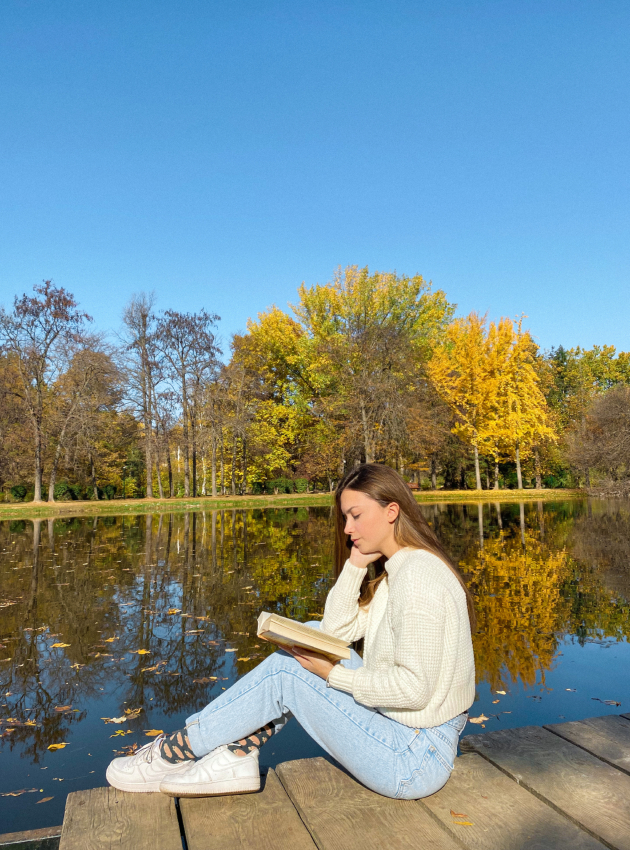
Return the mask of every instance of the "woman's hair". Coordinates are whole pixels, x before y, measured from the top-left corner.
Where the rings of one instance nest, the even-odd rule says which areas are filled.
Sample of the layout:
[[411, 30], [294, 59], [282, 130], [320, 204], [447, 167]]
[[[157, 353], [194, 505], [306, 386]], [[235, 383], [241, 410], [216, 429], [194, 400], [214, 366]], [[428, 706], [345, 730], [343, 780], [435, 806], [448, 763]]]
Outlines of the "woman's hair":
[[[471, 631], [475, 632], [476, 620], [473, 598], [460, 573], [441, 543], [427, 523], [409, 487], [396, 471], [384, 465], [367, 462], [356, 467], [346, 474], [337, 487], [335, 494], [336, 529], [335, 538], [335, 578], [339, 576], [349, 554], [348, 537], [344, 531], [346, 522], [341, 509], [341, 494], [347, 489], [364, 493], [384, 506], [395, 502], [399, 507], [399, 513], [394, 523], [394, 534], [396, 542], [402, 546], [428, 551], [439, 557], [453, 573], [465, 592]], [[383, 556], [373, 564], [361, 586], [359, 604], [365, 606], [371, 601], [379, 584], [386, 575]]]

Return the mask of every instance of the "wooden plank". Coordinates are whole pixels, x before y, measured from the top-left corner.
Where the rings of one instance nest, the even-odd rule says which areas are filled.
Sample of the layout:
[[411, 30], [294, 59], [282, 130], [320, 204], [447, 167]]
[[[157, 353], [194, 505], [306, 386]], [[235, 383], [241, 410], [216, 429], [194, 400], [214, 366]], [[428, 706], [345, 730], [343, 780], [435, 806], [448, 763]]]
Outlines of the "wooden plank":
[[561, 724], [545, 725], [544, 728], [580, 747], [626, 773], [630, 775], [630, 723], [625, 719], [616, 715], [609, 715], [586, 719], [582, 721], [568, 722]]
[[183, 850], [174, 798], [158, 793], [134, 793], [122, 792], [110, 786], [74, 792], [67, 797], [64, 821], [59, 848], [63, 850], [110, 850], [115, 847], [119, 850]]
[[617, 850], [630, 850], [630, 777], [592, 755], [548, 731], [537, 727], [522, 727], [466, 737], [466, 744], [504, 771], [512, 778], [611, 847]]
[[604, 850], [604, 845], [516, 783], [491, 763], [474, 752], [456, 758], [454, 771], [445, 786], [435, 794], [417, 802], [425, 807], [457, 838], [466, 846], [478, 850], [569, 850]]
[[180, 799], [180, 806], [188, 850], [286, 850], [315, 850], [314, 843], [273, 770], [269, 770], [261, 793], [226, 796]]
[[412, 847], [424, 850], [453, 850], [461, 846], [440, 827], [429, 813], [417, 805], [416, 801], [398, 801], [381, 796], [369, 790], [323, 758], [315, 758], [285, 762], [276, 768], [279, 777], [320, 850], [408, 850]]
[[60, 826], [11, 833], [7, 833], [0, 835], [0, 848], [5, 848], [5, 850], [58, 850], [62, 827]]
[[626, 714], [621, 714], [620, 716], [628, 720], [630, 720], [630, 713]]

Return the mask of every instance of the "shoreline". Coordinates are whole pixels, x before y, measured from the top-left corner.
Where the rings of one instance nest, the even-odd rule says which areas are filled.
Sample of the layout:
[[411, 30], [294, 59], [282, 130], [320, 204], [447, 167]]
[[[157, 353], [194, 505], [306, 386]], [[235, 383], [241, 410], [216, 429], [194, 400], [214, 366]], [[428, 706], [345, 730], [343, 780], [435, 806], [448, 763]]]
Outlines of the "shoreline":
[[[0, 520], [43, 519], [62, 517], [112, 515], [129, 515], [214, 510], [312, 506], [333, 506], [333, 497], [331, 493], [263, 495], [258, 496], [178, 497], [171, 499], [119, 499], [98, 501], [42, 502], [36, 505], [32, 503], [0, 503]], [[585, 491], [574, 489], [525, 489], [521, 490], [444, 491], [415, 491], [414, 496], [421, 503], [440, 503], [457, 502], [473, 504], [487, 502], [511, 503], [527, 501], [555, 501], [588, 497]]]

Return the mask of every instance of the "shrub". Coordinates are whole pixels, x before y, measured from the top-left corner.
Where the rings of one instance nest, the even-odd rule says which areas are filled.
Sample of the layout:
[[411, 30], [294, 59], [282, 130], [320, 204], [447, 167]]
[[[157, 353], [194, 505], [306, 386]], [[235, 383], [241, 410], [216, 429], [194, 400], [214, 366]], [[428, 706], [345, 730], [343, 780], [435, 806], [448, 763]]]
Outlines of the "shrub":
[[308, 479], [303, 478], [299, 478], [294, 480], [295, 490], [296, 493], [308, 493]]
[[27, 487], [23, 485], [19, 484], [11, 487], [10, 491], [13, 498], [17, 501], [24, 501], [27, 491]]
[[110, 483], [105, 485], [102, 490], [103, 497], [107, 500], [114, 500], [116, 493], [116, 486]]

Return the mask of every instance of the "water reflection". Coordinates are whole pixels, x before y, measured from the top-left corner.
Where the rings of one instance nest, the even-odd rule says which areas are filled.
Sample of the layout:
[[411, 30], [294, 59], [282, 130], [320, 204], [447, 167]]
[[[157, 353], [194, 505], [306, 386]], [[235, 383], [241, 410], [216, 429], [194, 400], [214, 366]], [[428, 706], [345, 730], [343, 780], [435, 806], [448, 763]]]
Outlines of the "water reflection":
[[[62, 765], [60, 752], [53, 765], [49, 746], [65, 742], [76, 754], [82, 745], [80, 788], [103, 784], [104, 767], [113, 753], [146, 742], [146, 730], [174, 727], [273, 650], [255, 639], [255, 617], [263, 608], [303, 620], [319, 617], [331, 582], [332, 519], [328, 508], [293, 508], [263, 511], [219, 511], [153, 516], [80, 518], [0, 523], [0, 660], [2, 792], [11, 791], [14, 780], [8, 766], [23, 758], [29, 771]], [[628, 568], [630, 513], [625, 504], [568, 502], [551, 505], [426, 505], [424, 513], [463, 568], [477, 603], [479, 630], [474, 639], [478, 682], [506, 691], [512, 684], [544, 686], [547, 673], [558, 663], [560, 643], [570, 634], [579, 642], [628, 639], [630, 628], [630, 572]], [[6, 823], [4, 800], [0, 800], [1, 831], [59, 822], [64, 794], [58, 793], [59, 815], [39, 815]], [[30, 773], [21, 781], [42, 787], [41, 775]]]

